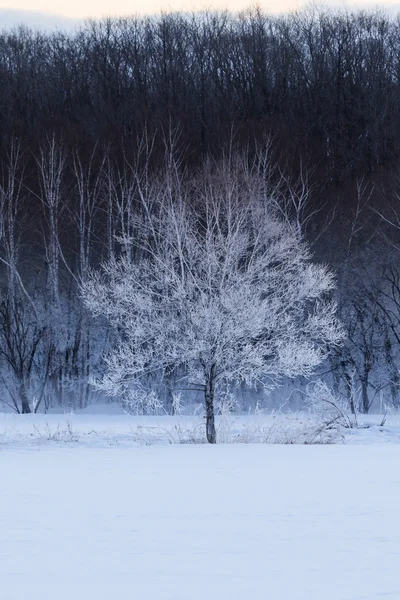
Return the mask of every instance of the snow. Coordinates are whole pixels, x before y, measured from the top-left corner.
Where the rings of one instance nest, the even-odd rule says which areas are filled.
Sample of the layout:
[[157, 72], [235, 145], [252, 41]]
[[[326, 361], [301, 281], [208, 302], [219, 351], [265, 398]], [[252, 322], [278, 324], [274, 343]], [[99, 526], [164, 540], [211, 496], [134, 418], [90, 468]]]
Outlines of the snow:
[[395, 444], [318, 446], [222, 445], [180, 445], [141, 447], [56, 447], [51, 445], [19, 447], [3, 445], [0, 451], [0, 576], [2, 600], [40, 600], [44, 598], [90, 600], [129, 598], [141, 600], [344, 600], [399, 600], [400, 524], [398, 517], [400, 446]]
[[[3, 445], [21, 448], [50, 446], [83, 446], [103, 448], [113, 446], [139, 447], [145, 445], [189, 444], [195, 442], [203, 442], [205, 438], [205, 420], [200, 414], [179, 416], [132, 416], [124, 413], [118, 404], [91, 406], [86, 410], [62, 414], [36, 414], [20, 415], [13, 413], [0, 413], [0, 450]], [[359, 429], [325, 432], [319, 435], [320, 422], [310, 414], [298, 412], [285, 414], [279, 413], [244, 415], [225, 415], [216, 419], [218, 440], [224, 443], [228, 442], [307, 443], [331, 443], [364, 444], [400, 443], [400, 415], [395, 413], [388, 415], [385, 423], [381, 425], [383, 417], [379, 415], [358, 415]]]
[[[265, 600], [357, 600], [399, 600], [400, 524], [398, 517], [400, 442], [400, 418], [391, 414], [383, 426], [378, 415], [362, 418], [365, 428], [350, 431], [335, 445], [220, 444], [216, 446], [183, 444], [186, 434], [205, 424], [197, 417], [134, 417], [121, 413], [114, 405], [103, 415], [100, 408], [67, 415], [22, 415], [0, 414], [0, 564], [1, 600], [83, 599], [136, 598], [143, 600]], [[232, 441], [247, 428], [249, 442], [261, 432], [294, 434], [312, 418], [301, 414], [219, 418], [219, 434]]]

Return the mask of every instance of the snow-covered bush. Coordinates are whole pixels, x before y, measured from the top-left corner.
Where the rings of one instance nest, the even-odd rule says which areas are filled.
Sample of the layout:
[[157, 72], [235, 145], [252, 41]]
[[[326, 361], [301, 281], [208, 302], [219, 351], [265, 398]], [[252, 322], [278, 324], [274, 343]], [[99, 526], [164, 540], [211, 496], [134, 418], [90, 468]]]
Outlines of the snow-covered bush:
[[358, 427], [357, 414], [351, 412], [349, 404], [341, 400], [325, 382], [321, 380], [317, 380], [307, 385], [306, 398], [306, 404], [313, 414], [317, 415], [326, 429], [344, 428], [349, 429], [354, 427]]
[[156, 414], [162, 408], [162, 404], [158, 396], [154, 390], [139, 387], [127, 390], [124, 399], [123, 405], [126, 411], [130, 414], [142, 415], [145, 414]]

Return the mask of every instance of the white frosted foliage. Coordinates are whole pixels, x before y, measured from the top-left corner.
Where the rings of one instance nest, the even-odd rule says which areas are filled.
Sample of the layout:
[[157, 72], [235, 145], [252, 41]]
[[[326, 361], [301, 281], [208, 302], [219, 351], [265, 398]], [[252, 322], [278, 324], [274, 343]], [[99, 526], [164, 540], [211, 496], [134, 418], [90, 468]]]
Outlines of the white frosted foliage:
[[325, 266], [313, 264], [307, 244], [301, 239], [297, 228], [279, 219], [258, 184], [240, 181], [230, 173], [195, 184], [182, 191], [182, 181], [153, 190], [148, 198], [142, 195], [142, 205], [131, 242], [136, 248], [135, 258], [123, 256], [104, 265], [101, 273], [93, 273], [82, 289], [86, 304], [94, 314], [106, 316], [118, 333], [119, 344], [107, 359], [108, 373], [98, 385], [109, 394], [127, 394], [133, 388], [143, 387], [152, 375], [161, 376], [178, 368], [184, 373], [187, 386], [192, 382], [213, 396], [227, 386], [241, 383], [275, 385], [285, 376], [310, 375], [326, 354], [328, 346], [338, 344], [342, 338], [342, 330], [335, 317], [335, 305], [327, 298], [334, 287], [333, 275]]

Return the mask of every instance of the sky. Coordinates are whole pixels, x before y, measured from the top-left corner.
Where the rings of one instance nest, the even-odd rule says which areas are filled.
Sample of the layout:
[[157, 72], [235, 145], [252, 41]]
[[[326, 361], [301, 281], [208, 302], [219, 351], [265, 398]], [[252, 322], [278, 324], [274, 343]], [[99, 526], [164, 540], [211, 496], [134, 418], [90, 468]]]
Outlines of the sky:
[[[53, 13], [72, 18], [99, 17], [112, 14], [156, 13], [162, 10], [189, 10], [205, 8], [229, 8], [234, 11], [245, 7], [251, 3], [244, 0], [210, 0], [203, 2], [195, 0], [0, 0], [0, 8], [48, 13]], [[289, 7], [295, 6], [303, 0], [263, 0], [259, 3], [276, 11], [285, 4]]]
[[[69, 29], [74, 27], [82, 20], [89, 17], [100, 18], [105, 16], [135, 14], [153, 14], [161, 11], [180, 10], [196, 10], [210, 8], [228, 8], [232, 10], [240, 10], [255, 3], [249, 0], [90, 0], [0, 0], [0, 28], [13, 26], [22, 23], [34, 27], [52, 28], [56, 27]], [[387, 0], [383, 2], [377, 2], [373, 0], [325, 0], [326, 4], [332, 6], [345, 6], [351, 9], [358, 6], [367, 7], [374, 7], [378, 5], [390, 10], [398, 10], [400, 6], [400, 0]], [[307, 3], [307, 0], [259, 0], [258, 4], [263, 8], [273, 12], [279, 12], [298, 8]]]

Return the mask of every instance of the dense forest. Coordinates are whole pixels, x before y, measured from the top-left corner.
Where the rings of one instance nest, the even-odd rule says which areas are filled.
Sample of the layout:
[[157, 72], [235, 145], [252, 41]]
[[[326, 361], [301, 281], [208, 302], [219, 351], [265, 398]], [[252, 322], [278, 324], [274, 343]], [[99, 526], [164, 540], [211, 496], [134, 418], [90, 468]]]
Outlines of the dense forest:
[[[91, 271], [107, 259], [131, 252], [128, 241], [133, 232], [141, 192], [169, 172], [165, 165], [171, 160], [183, 179], [192, 177], [210, 161], [229, 161], [234, 156], [244, 157], [248, 168], [269, 185], [281, 214], [298, 228], [311, 247], [315, 261], [327, 263], [336, 273], [336, 302], [347, 336], [341, 348], [332, 348], [318, 376], [325, 378], [351, 407], [367, 413], [373, 403], [398, 406], [400, 399], [400, 169], [400, 21], [379, 12], [325, 12], [313, 9], [282, 16], [272, 16], [254, 8], [240, 14], [210, 12], [89, 21], [75, 34], [37, 32], [24, 28], [0, 33], [0, 375], [1, 401], [20, 413], [57, 406], [81, 408], [98, 398], [89, 381], [104, 371], [103, 356], [115, 342], [105, 320], [93, 317], [83, 304], [80, 289]], [[165, 410], [171, 410], [171, 394], [165, 385]]]

